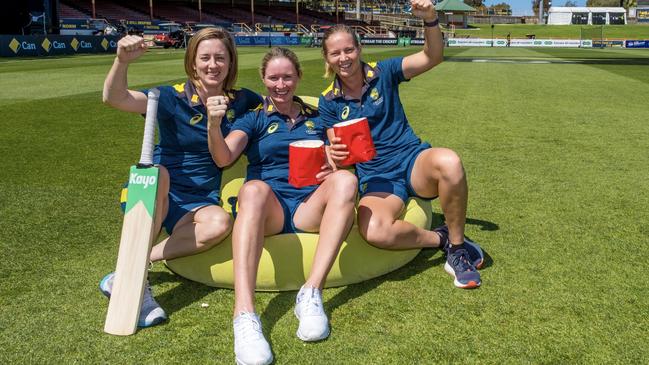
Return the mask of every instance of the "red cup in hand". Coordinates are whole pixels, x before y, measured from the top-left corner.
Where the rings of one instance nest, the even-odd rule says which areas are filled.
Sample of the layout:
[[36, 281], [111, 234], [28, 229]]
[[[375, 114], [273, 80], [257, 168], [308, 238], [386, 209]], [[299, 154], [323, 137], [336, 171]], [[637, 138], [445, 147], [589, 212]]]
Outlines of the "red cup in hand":
[[306, 186], [320, 184], [315, 175], [321, 172], [326, 160], [324, 142], [319, 140], [302, 140], [293, 142], [289, 146], [289, 176], [288, 180], [290, 184], [298, 188]]
[[376, 154], [368, 123], [367, 118], [360, 118], [334, 124], [333, 128], [335, 136], [341, 138], [340, 144], [346, 145], [349, 151], [349, 155], [340, 164], [346, 166], [357, 163], [366, 162], [374, 158]]

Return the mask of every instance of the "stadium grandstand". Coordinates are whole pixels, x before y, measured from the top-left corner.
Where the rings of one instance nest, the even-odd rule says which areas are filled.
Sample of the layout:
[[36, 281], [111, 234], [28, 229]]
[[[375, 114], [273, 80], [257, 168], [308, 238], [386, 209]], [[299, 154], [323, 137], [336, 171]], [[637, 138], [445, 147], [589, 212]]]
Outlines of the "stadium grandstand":
[[[323, 28], [339, 23], [343, 23], [353, 26], [362, 35], [368, 35], [376, 37], [395, 37], [409, 31], [413, 36], [421, 26], [420, 20], [407, 14], [408, 4], [407, 0], [389, 1], [306, 1], [194, 0], [59, 0], [59, 19], [61, 34], [75, 35], [84, 34], [96, 34], [101, 31], [117, 29], [117, 33], [132, 33], [145, 34], [154, 33], [160, 29], [159, 24], [173, 22], [189, 27], [196, 23], [219, 25], [237, 33], [275, 32], [309, 34], [321, 32]], [[399, 26], [393, 26], [388, 20], [387, 25], [381, 25], [380, 16], [390, 16], [400, 20]], [[402, 20], [411, 17], [406, 23]]]
[[9, 11], [0, 14], [0, 57], [42, 56], [81, 53], [114, 52], [119, 38], [126, 34], [138, 34], [150, 41], [150, 45], [179, 48], [184, 47], [191, 36], [199, 29], [210, 26], [219, 26], [227, 29], [233, 34], [238, 45], [294, 45], [319, 46], [324, 31], [333, 25], [343, 23], [351, 26], [360, 35], [362, 44], [381, 45], [405, 45], [416, 39], [417, 44], [423, 44], [423, 22], [409, 13], [409, 0], [381, 1], [341, 0], [327, 1], [305, 0], [86, 0], [26, 0], [8, 3]]
[[[23, 24], [4, 34], [36, 35], [46, 33], [70, 36], [137, 34], [146, 36], [159, 33], [166, 28], [159, 24], [172, 24], [190, 32], [196, 24], [221, 26], [237, 34], [257, 35], [261, 32], [312, 36], [335, 24], [342, 23], [352, 26], [362, 37], [387, 38], [409, 37], [414, 38], [423, 36], [422, 21], [409, 13], [409, 0], [386, 0], [376, 1], [354, 0], [181, 0], [28, 0], [29, 19], [35, 19], [39, 12], [31, 11], [40, 7], [48, 19], [30, 23], [28, 19], [17, 21]], [[440, 18], [445, 27], [467, 28], [469, 23], [493, 22], [492, 16], [486, 16], [476, 9], [464, 5], [467, 9], [456, 9], [451, 6], [465, 4], [460, 0], [443, 0], [438, 3]], [[520, 17], [507, 17], [500, 16], [499, 20], [504, 23], [521, 23]], [[445, 4], [451, 8], [439, 8]], [[24, 25], [29, 22], [29, 27]]]
[[[150, 41], [150, 45], [181, 48], [197, 30], [209, 26], [225, 27], [234, 35], [238, 45], [295, 45], [318, 46], [326, 29], [336, 24], [343, 23], [352, 26], [361, 37], [361, 43], [369, 45], [400, 45], [423, 44], [423, 21], [409, 14], [409, 0], [379, 1], [340, 0], [136, 0], [26, 0], [28, 4], [20, 9], [28, 17], [18, 20], [2, 34], [49, 38], [0, 38], [0, 53], [4, 56], [24, 56], [66, 54], [85, 52], [113, 52], [120, 35], [137, 34]], [[483, 7], [472, 7], [460, 0], [441, 0], [436, 5], [444, 39], [448, 46], [493, 46], [508, 43], [503, 39], [515, 28], [507, 28], [507, 33], [493, 35], [493, 24], [515, 24], [526, 23], [526, 18], [500, 14], [485, 14]], [[551, 7], [548, 24], [606, 25], [627, 23], [623, 8]], [[526, 39], [521, 43], [514, 39], [513, 46], [531, 45], [526, 40], [536, 38], [534, 31], [517, 35]], [[579, 41], [603, 41], [601, 30], [595, 38], [579, 33]], [[111, 37], [98, 39], [73, 37], [94, 37], [99, 35]], [[545, 44], [555, 44], [549, 40]]]

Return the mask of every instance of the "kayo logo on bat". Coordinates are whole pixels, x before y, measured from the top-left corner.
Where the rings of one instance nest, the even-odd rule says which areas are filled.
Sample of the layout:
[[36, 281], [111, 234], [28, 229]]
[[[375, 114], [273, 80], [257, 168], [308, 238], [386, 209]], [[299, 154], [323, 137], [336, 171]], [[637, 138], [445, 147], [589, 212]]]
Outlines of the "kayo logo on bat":
[[129, 185], [131, 184], [144, 185], [144, 189], [151, 185], [155, 185], [156, 183], [156, 176], [148, 176], [140, 175], [136, 173], [130, 173]]

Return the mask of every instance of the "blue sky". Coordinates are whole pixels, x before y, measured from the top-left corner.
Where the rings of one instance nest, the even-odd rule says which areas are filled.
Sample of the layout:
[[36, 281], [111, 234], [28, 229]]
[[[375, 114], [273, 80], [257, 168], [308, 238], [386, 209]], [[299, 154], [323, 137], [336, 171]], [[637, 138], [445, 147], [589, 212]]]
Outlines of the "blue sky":
[[[504, 2], [508, 3], [512, 7], [513, 15], [533, 15], [532, 6], [531, 7], [532, 0], [485, 0], [484, 4], [488, 6]], [[552, 6], [562, 6], [565, 4], [566, 0], [552, 0]], [[587, 0], [572, 0], [579, 6], [585, 6]]]

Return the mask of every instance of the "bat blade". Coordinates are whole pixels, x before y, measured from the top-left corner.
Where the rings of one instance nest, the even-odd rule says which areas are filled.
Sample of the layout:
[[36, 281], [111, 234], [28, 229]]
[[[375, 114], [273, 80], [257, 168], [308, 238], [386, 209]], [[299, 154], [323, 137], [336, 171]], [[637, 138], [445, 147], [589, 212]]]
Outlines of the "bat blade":
[[140, 168], [131, 166], [127, 196], [127, 200], [112, 291], [104, 328], [104, 332], [115, 335], [130, 335], [136, 331], [139, 314], [141, 306], [151, 247], [154, 239], [156, 198], [159, 171], [157, 167]]

